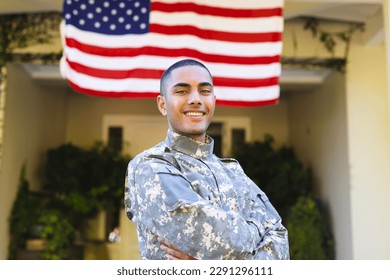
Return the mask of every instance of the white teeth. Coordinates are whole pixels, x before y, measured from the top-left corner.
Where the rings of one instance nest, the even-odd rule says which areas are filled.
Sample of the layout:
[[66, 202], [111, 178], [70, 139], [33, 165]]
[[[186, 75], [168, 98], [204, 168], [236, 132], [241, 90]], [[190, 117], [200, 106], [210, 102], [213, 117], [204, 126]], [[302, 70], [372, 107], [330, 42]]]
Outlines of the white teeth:
[[191, 116], [201, 116], [204, 114], [201, 112], [187, 112], [186, 115]]

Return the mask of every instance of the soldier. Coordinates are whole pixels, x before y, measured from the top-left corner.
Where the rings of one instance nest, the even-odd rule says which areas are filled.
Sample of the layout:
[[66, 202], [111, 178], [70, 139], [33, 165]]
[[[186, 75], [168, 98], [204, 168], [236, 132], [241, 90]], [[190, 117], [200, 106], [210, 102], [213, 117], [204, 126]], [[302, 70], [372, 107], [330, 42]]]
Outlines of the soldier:
[[165, 141], [143, 152], [130, 161], [127, 170], [125, 192], [125, 206], [128, 217], [136, 224], [138, 236], [140, 254], [143, 259], [236, 259], [242, 260], [261, 259], [289, 259], [289, 249], [287, 229], [281, 224], [281, 219], [263, 191], [246, 175], [237, 161], [233, 159], [222, 159], [213, 154], [213, 139], [205, 134], [214, 114], [216, 98], [214, 93], [212, 76], [206, 66], [195, 60], [186, 59], [177, 62], [168, 68], [162, 75], [160, 85], [160, 94], [157, 98], [157, 105], [162, 115], [167, 117], [169, 127]]

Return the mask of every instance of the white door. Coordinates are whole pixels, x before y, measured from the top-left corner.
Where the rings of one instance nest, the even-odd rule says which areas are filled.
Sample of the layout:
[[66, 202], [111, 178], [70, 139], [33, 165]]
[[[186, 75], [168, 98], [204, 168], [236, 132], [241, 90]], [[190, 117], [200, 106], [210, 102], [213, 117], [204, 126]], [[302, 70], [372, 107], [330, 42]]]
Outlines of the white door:
[[103, 121], [103, 141], [107, 142], [108, 138], [108, 131], [110, 127], [121, 127], [123, 130], [123, 134], [124, 152], [132, 157], [164, 140], [165, 139], [168, 127], [166, 118], [162, 116], [133, 116], [111, 115], [105, 115]]

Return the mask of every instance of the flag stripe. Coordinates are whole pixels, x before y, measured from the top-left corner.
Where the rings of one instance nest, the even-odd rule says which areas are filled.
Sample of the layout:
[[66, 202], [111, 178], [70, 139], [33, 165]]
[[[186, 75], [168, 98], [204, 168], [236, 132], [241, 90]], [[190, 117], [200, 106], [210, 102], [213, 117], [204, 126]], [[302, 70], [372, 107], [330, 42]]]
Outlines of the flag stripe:
[[169, 13], [174, 12], [182, 12], [191, 11], [198, 14], [205, 15], [216, 15], [226, 17], [231, 17], [235, 18], [242, 17], [246, 18], [255, 17], [255, 18], [262, 17], [282, 16], [282, 10], [280, 7], [264, 9], [234, 9], [205, 5], [201, 5], [193, 3], [194, 2], [188, 3], [171, 3], [151, 2], [151, 10], [153, 11], [157, 10], [167, 12]]
[[273, 99], [257, 101], [247, 101], [239, 100], [241, 101], [235, 100], [234, 101], [228, 100], [224, 100], [222, 99], [216, 101], [217, 105], [225, 106], [244, 107], [251, 107], [266, 106], [278, 104], [279, 100], [280, 99], [277, 98]]
[[[177, 60], [186, 58], [185, 56], [173, 58], [171, 57], [141, 55], [136, 57], [105, 57], [86, 54], [75, 49], [67, 49], [67, 60], [71, 62], [76, 62], [83, 61], [84, 66], [97, 69], [108, 70], [128, 70], [134, 68], [156, 69], [163, 70], [170, 66], [172, 59]], [[207, 62], [208, 67], [213, 75], [222, 76], [229, 78], [256, 79], [261, 79], [280, 75], [280, 63], [244, 65], [234, 65], [220, 62], [216, 63], [211, 62]], [[132, 65], [132, 67], [128, 69], [128, 65]]]
[[[120, 36], [110, 35], [98, 35], [87, 32], [67, 24], [64, 28], [64, 33], [69, 34], [65, 39], [66, 46], [73, 47], [79, 47], [75, 45], [66, 45], [73, 41], [79, 44], [81, 51], [91, 52], [88, 49], [84, 50], [80, 46], [84, 45], [96, 48], [96, 52], [105, 48], [110, 49], [116, 49], [119, 53], [129, 47], [129, 42], [131, 42], [131, 48], [142, 48], [146, 46], [151, 46], [165, 48], [186, 48], [190, 47], [204, 53], [246, 57], [259, 56], [269, 56], [280, 55], [282, 48], [282, 42], [260, 42], [256, 43], [238, 42], [230, 42], [214, 40], [207, 40], [188, 35], [171, 35], [152, 33], [146, 34], [149, 36], [139, 35], [124, 35]], [[96, 41], [99, 41], [99, 45], [96, 47]], [[104, 55], [103, 51], [100, 55]]]
[[171, 49], [154, 47], [150, 46], [138, 48], [104, 48], [83, 44], [67, 37], [66, 42], [67, 47], [75, 48], [87, 54], [98, 55], [110, 57], [133, 57], [145, 54], [157, 56], [175, 57], [186, 56], [191, 56], [191, 57], [211, 62], [225, 61], [225, 63], [240, 64], [264, 64], [277, 63], [281, 60], [279, 55], [264, 57], [244, 57], [220, 55], [202, 53], [199, 51], [192, 49]]
[[282, 32], [253, 33], [237, 33], [218, 31], [197, 28], [197, 27], [186, 25], [188, 26], [171, 26], [156, 24], [150, 24], [150, 31], [155, 33], [159, 33], [167, 35], [175, 35], [188, 34], [204, 39], [208, 39], [225, 41], [236, 42], [245, 42], [250, 43], [254, 42], [258, 43], [263, 42], [279, 42], [282, 38]]
[[184, 26], [189, 25], [197, 27], [197, 28], [206, 30], [212, 27], [213, 30], [218, 31], [224, 31], [228, 30], [233, 33], [244, 33], [281, 32], [283, 31], [283, 17], [247, 18], [226, 18], [222, 16], [200, 15], [191, 12], [171, 13], [152, 11], [150, 15], [150, 24], [158, 24], [172, 26]]
[[[242, 9], [244, 5], [248, 9], [268, 9], [278, 7], [282, 7], [284, 3], [284, 0], [245, 0], [244, 4], [242, 0], [234, 1], [220, 1], [200, 0], [180, 0], [179, 3], [195, 3], [199, 5], [203, 5], [205, 6], [210, 5], [210, 1], [214, 7], [219, 7], [224, 8], [228, 7], [231, 9]], [[152, 2], [172, 3], [178, 3], [178, 0], [157, 0]]]
[[[87, 73], [91, 76], [98, 78], [115, 79], [137, 78], [156, 79], [160, 79], [160, 78], [164, 70], [144, 69], [140, 68], [120, 71], [116, 70], [105, 70], [93, 68], [88, 67], [78, 63], [67, 61], [70, 67], [79, 73]], [[261, 87], [274, 85], [278, 85], [278, 77], [273, 77], [261, 79], [247, 79], [229, 78], [214, 76], [213, 79], [214, 85], [218, 86], [249, 87]]]

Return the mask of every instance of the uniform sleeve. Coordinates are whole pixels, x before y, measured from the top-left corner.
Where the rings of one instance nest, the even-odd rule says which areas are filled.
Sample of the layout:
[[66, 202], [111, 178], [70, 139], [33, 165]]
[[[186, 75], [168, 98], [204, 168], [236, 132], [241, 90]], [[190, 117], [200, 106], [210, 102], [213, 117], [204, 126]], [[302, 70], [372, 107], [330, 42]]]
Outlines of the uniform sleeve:
[[250, 215], [251, 219], [250, 219], [257, 227], [262, 238], [252, 259], [287, 260], [290, 258], [289, 254], [288, 231], [282, 224], [282, 220], [277, 211], [271, 203], [265, 193], [251, 180], [245, 175], [247, 182], [251, 189], [253, 200], [253, 207]]
[[259, 234], [258, 228], [255, 224], [255, 219], [247, 220], [237, 213], [224, 210], [214, 202], [202, 198], [193, 190], [190, 182], [186, 180], [176, 168], [167, 164], [142, 162], [135, 168], [133, 176], [127, 176], [134, 181], [128, 184], [132, 203], [129, 207], [134, 222], [139, 223], [152, 232], [192, 256], [199, 259], [249, 259], [257, 253], [262, 239]]

